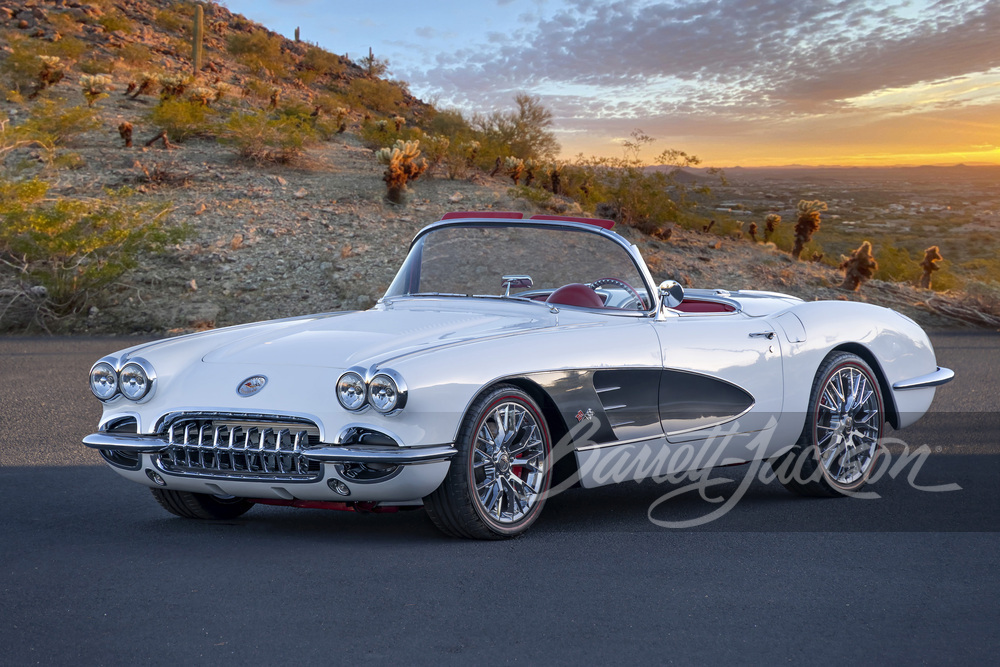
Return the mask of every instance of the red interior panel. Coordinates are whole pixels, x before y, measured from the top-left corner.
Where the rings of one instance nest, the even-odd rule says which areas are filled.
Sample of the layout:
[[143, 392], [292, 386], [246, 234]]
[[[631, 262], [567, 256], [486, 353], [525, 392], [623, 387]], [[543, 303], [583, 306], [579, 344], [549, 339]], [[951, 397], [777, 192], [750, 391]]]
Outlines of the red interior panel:
[[682, 303], [674, 308], [674, 310], [690, 313], [711, 313], [734, 312], [735, 308], [730, 305], [716, 302], [684, 299]]
[[474, 219], [478, 218], [489, 219], [499, 218], [500, 219], [523, 219], [523, 213], [519, 212], [506, 212], [500, 211], [478, 212], [465, 212], [460, 211], [456, 212], [450, 212], [443, 215], [440, 220], [459, 219], [469, 218]]
[[602, 308], [604, 305], [603, 299], [589, 286], [578, 283], [561, 286], [546, 299], [546, 303], [553, 304], [575, 306], [593, 308]]

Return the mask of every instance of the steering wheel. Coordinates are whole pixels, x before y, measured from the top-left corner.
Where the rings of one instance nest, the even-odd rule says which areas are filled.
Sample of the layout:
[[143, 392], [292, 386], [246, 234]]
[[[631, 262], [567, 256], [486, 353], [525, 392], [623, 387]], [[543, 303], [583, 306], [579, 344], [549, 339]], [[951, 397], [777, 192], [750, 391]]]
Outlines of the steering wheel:
[[[607, 277], [590, 282], [588, 286], [595, 290], [599, 287], [606, 285], [612, 285], [623, 289], [629, 293], [632, 298], [636, 303], [636, 310], [642, 310], [644, 305], [641, 297], [637, 291], [629, 284], [621, 279]], [[627, 302], [621, 309], [625, 309], [632, 302]]]

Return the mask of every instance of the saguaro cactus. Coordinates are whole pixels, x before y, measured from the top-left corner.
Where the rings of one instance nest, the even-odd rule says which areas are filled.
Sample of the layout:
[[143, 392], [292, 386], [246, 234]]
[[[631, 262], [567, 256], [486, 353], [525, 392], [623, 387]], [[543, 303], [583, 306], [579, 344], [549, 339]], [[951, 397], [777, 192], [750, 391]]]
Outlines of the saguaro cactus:
[[839, 286], [843, 289], [851, 291], [858, 291], [863, 283], [870, 279], [878, 269], [878, 264], [872, 255], [872, 247], [870, 241], [864, 241], [853, 253], [840, 264], [839, 268], [845, 271], [844, 282]]
[[382, 148], [375, 154], [380, 163], [387, 165], [383, 178], [387, 186], [387, 199], [391, 202], [397, 204], [403, 204], [408, 182], [416, 180], [428, 167], [428, 162], [424, 159], [416, 160], [420, 156], [419, 141], [408, 141], [398, 140], [392, 148]]
[[295, 28], [294, 35], [294, 41], [297, 43], [301, 42], [300, 41], [300, 29], [298, 26]]
[[203, 67], [203, 48], [204, 26], [204, 12], [202, 4], [196, 4], [193, 21], [192, 38], [192, 53], [193, 73], [197, 77]]
[[919, 280], [919, 287], [926, 289], [931, 289], [931, 277], [933, 272], [941, 269], [937, 264], [944, 259], [940, 254], [938, 246], [931, 246], [925, 250], [925, 256], [920, 265], [923, 270], [923, 272]]

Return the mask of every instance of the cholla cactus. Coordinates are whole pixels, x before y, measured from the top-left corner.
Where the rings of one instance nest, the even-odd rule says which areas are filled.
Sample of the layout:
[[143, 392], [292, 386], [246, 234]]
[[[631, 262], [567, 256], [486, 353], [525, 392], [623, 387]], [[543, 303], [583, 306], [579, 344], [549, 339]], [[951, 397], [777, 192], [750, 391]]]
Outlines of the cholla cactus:
[[378, 120], [375, 124], [376, 129], [380, 132], [385, 133], [388, 131], [388, 120]]
[[63, 79], [65, 75], [65, 68], [58, 56], [37, 56], [42, 65], [38, 73], [38, 78], [35, 91], [31, 94], [31, 98], [36, 97], [46, 88], [57, 83]]
[[[138, 79], [138, 84], [134, 86], [134, 91], [131, 96], [133, 100], [141, 95], [150, 94], [159, 83], [160, 79], [159, 75], [155, 73], [143, 72]], [[128, 87], [133, 88], [134, 81]]]
[[781, 216], [773, 213], [766, 216], [765, 221], [765, 233], [764, 238], [765, 242], [769, 242], [772, 236], [776, 231], [781, 222]]
[[180, 97], [184, 94], [189, 83], [188, 77], [177, 75], [164, 75], [159, 78], [161, 97], [165, 99]]
[[406, 119], [398, 115], [393, 117], [393, 122], [395, 126], [396, 132], [400, 132], [402, 128], [406, 123]]
[[925, 250], [925, 256], [920, 265], [923, 270], [923, 272], [919, 280], [919, 287], [926, 289], [931, 289], [931, 277], [933, 272], [941, 269], [937, 264], [944, 259], [940, 253], [938, 246], [931, 246]]
[[467, 165], [472, 166], [479, 152], [481, 145], [478, 141], [473, 140], [463, 144], [462, 149], [466, 158]]
[[211, 87], [213, 94], [212, 101], [216, 103], [220, 102], [224, 98], [231, 93], [231, 87], [223, 81], [216, 81]]
[[274, 88], [271, 93], [270, 98], [269, 105], [269, 109], [276, 109], [279, 102], [281, 94], [280, 89]]
[[524, 160], [509, 155], [503, 162], [503, 172], [512, 178], [514, 185], [517, 185], [519, 180], [525, 169], [525, 164]]
[[124, 147], [128, 148], [132, 148], [132, 141], [133, 127], [130, 122], [124, 121], [118, 127], [119, 133], [124, 142]]
[[536, 164], [534, 160], [529, 159], [524, 162], [525, 172], [525, 177], [524, 186], [530, 186], [534, 180], [535, 176], [534, 171]]
[[110, 76], [106, 75], [85, 75], [80, 76], [80, 84], [82, 92], [87, 101], [89, 107], [92, 107], [94, 103], [98, 100], [108, 96], [106, 91], [110, 89], [112, 81]]
[[423, 152], [428, 159], [432, 168], [437, 165], [444, 159], [448, 152], [450, 145], [450, 139], [442, 135], [427, 135], [423, 141], [424, 148]]
[[829, 209], [825, 202], [817, 200], [809, 201], [801, 199], [797, 206], [797, 220], [795, 228], [795, 239], [791, 253], [794, 258], [798, 259], [806, 245], [810, 242], [814, 233], [819, 230], [821, 222], [820, 213]]
[[758, 226], [755, 222], [751, 222], [748, 228], [748, 233], [753, 242], [756, 243], [758, 242], [757, 235], [758, 230]]
[[872, 255], [872, 247], [870, 241], [864, 241], [859, 248], [854, 251], [850, 257], [845, 257], [838, 268], [845, 271], [844, 282], [839, 286], [843, 289], [851, 291], [859, 291], [862, 284], [871, 278], [878, 269], [878, 264]]
[[419, 149], [419, 141], [406, 141], [398, 140], [392, 148], [383, 148], [376, 152], [376, 157], [380, 163], [387, 165], [383, 179], [387, 185], [387, 198], [390, 202], [402, 205], [408, 182], [416, 180], [428, 167], [428, 162], [424, 159], [417, 160], [421, 153]]
[[334, 112], [334, 118], [337, 125], [337, 134], [341, 134], [345, 132], [347, 128], [347, 119], [350, 109], [343, 107], [338, 107]]
[[561, 187], [561, 174], [564, 166], [563, 164], [555, 163], [546, 168], [546, 173], [549, 179], [550, 189], [553, 194], [559, 195]]
[[210, 88], [198, 86], [190, 89], [188, 96], [191, 101], [199, 102], [201, 105], [206, 106], [216, 99], [217, 90]]

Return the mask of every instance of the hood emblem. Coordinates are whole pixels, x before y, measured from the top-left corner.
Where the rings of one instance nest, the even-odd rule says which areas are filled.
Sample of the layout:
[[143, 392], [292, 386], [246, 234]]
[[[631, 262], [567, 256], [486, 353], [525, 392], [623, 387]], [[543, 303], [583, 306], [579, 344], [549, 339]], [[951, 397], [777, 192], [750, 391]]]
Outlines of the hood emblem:
[[240, 396], [247, 397], [254, 395], [264, 388], [267, 382], [267, 378], [261, 375], [257, 375], [248, 378], [241, 382], [237, 389], [237, 392]]

